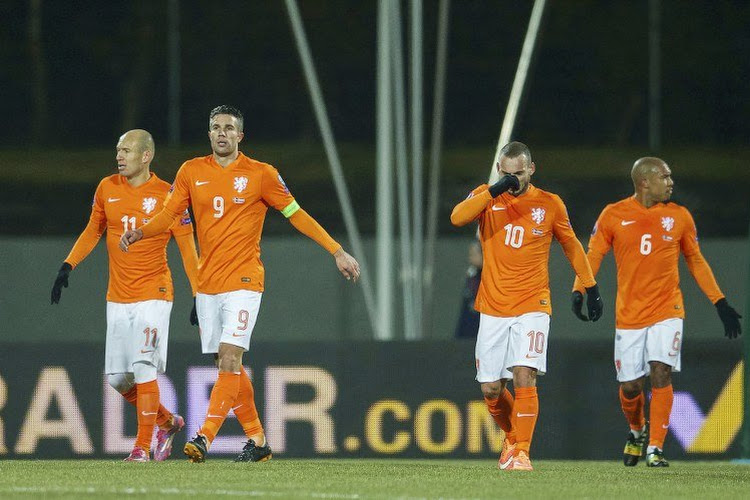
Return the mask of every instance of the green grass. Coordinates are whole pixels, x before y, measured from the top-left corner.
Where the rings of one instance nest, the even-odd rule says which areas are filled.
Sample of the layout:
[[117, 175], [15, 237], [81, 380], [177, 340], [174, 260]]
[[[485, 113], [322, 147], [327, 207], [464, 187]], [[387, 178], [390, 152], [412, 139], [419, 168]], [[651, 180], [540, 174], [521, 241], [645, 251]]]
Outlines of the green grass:
[[150, 498], [213, 497], [374, 499], [394, 498], [411, 499], [434, 498], [624, 498], [641, 500], [647, 498], [744, 498], [750, 488], [750, 466], [716, 462], [676, 462], [668, 469], [648, 469], [643, 465], [627, 469], [617, 462], [571, 461], [536, 461], [534, 472], [497, 471], [493, 460], [391, 460], [277, 459], [261, 464], [235, 464], [223, 458], [214, 458], [203, 464], [191, 464], [182, 460], [143, 464], [96, 460], [0, 461], [0, 498], [106, 498], [146, 496]]

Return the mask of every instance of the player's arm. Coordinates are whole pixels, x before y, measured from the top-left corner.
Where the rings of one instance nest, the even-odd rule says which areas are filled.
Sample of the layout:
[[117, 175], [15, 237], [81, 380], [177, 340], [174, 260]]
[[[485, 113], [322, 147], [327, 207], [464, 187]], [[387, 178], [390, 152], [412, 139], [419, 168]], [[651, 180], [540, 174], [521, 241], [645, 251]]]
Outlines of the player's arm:
[[184, 214], [183, 218], [176, 222], [172, 229], [173, 236], [178, 246], [181, 256], [185, 272], [190, 284], [193, 297], [193, 305], [190, 314], [189, 320], [192, 325], [197, 326], [198, 322], [195, 299], [197, 291], [198, 256], [197, 252], [191, 223], [188, 215]]
[[68, 287], [68, 280], [70, 272], [78, 266], [90, 253], [94, 249], [102, 235], [106, 229], [106, 218], [103, 206], [103, 199], [101, 193], [101, 182], [95, 194], [91, 212], [89, 220], [85, 228], [79, 236], [68, 256], [66, 257], [59, 270], [52, 288], [51, 295], [51, 304], [56, 304], [60, 302], [61, 292], [63, 287]]
[[703, 292], [715, 306], [718, 314], [724, 326], [725, 334], [728, 338], [735, 338], [741, 334], [740, 316], [734, 308], [730, 306], [725, 296], [720, 289], [711, 268], [700, 251], [695, 225], [691, 215], [686, 210], [687, 218], [686, 231], [681, 240], [681, 249], [687, 265], [690, 272]]
[[121, 250], [127, 252], [130, 245], [144, 238], [148, 238], [165, 232], [173, 225], [179, 214], [183, 213], [187, 208], [190, 200], [189, 195], [189, 183], [182, 167], [178, 172], [172, 188], [164, 204], [163, 209], [143, 226], [134, 230], [128, 230], [121, 237], [119, 246]]
[[451, 221], [454, 226], [461, 227], [475, 220], [492, 200], [512, 188], [518, 189], [519, 183], [517, 177], [507, 174], [499, 179], [493, 186], [482, 185], [473, 190], [467, 198], [454, 207], [451, 216]]
[[334, 240], [320, 224], [301, 208], [289, 191], [277, 170], [269, 166], [264, 172], [262, 180], [262, 196], [265, 202], [280, 211], [298, 231], [310, 238], [328, 251], [334, 258], [338, 269], [346, 279], [356, 282], [360, 274], [360, 267], [356, 259], [343, 250], [342, 246]]
[[603, 302], [590, 264], [582, 245], [576, 236], [570, 223], [566, 208], [561, 199], [555, 198], [555, 219], [553, 225], [553, 234], [560, 244], [577, 277], [586, 292], [588, 318], [580, 314], [580, 310], [576, 311], [575, 304], [576, 294], [580, 294], [580, 304], [582, 305], [583, 293], [574, 291], [574, 312], [580, 319], [596, 321], [603, 315]]

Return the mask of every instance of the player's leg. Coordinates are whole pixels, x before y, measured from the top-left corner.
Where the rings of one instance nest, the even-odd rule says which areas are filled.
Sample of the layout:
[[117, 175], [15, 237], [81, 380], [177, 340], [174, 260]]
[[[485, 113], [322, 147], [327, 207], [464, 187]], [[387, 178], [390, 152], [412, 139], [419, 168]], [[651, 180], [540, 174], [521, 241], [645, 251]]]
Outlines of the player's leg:
[[536, 385], [537, 376], [546, 373], [546, 364], [550, 317], [544, 313], [528, 313], [519, 316], [511, 329], [511, 339], [509, 345], [512, 352], [512, 364], [515, 399], [512, 412], [516, 434], [516, 445], [517, 451], [511, 466], [511, 470], [533, 470], [529, 457], [530, 449], [539, 412], [539, 400]]
[[646, 363], [646, 350], [645, 346], [647, 329], [616, 329], [614, 356], [617, 379], [620, 383], [619, 396], [622, 411], [629, 425], [629, 429], [623, 453], [623, 462], [625, 466], [635, 466], [644, 452], [648, 433], [648, 424], [645, 419], [645, 398], [643, 392], [645, 376], [648, 372], [648, 367]]
[[668, 467], [669, 463], [664, 457], [663, 451], [664, 443], [669, 425], [669, 420], [673, 403], [673, 392], [671, 375], [672, 371], [679, 371], [681, 367], [681, 343], [683, 327], [682, 319], [674, 318], [659, 322], [648, 329], [646, 344], [647, 358], [649, 362], [652, 393], [650, 408], [650, 431], [649, 444], [647, 450], [647, 465], [651, 467]]
[[[108, 374], [108, 381], [109, 385], [120, 393], [126, 401], [134, 407], [136, 406], [137, 394], [133, 372], [128, 373], [122, 373]], [[156, 424], [162, 432], [168, 433], [177, 428], [181, 429], [184, 425], [184, 421], [181, 416], [173, 414], [160, 403], [156, 420]]]
[[[235, 404], [232, 408], [237, 419], [246, 435], [248, 440], [240, 454], [234, 459], [238, 462], [256, 462], [269, 460], [272, 456], [257, 409], [254, 398], [254, 389], [251, 380], [240, 363], [239, 390]], [[224, 305], [222, 311], [222, 323], [223, 327], [222, 342], [233, 343], [248, 350], [250, 342], [259, 311], [262, 297], [262, 293], [245, 290], [241, 290], [225, 294]]]

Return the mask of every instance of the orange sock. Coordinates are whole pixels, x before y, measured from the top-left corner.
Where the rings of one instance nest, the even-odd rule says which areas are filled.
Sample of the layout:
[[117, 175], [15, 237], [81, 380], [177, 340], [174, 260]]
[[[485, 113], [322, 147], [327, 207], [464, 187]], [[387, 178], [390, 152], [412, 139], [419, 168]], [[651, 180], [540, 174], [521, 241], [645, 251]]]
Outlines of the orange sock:
[[[163, 429], [167, 429], [171, 428], [173, 421], [173, 417], [172, 413], [160, 404], [158, 410], [156, 421], [156, 425]], [[122, 395], [128, 402], [134, 406], [136, 406], [137, 398], [137, 392], [135, 384], [132, 388]]]
[[239, 392], [240, 377], [240, 373], [220, 372], [211, 393], [206, 419], [199, 432], [207, 438], [209, 444], [212, 442], [225, 419], [229, 411], [234, 405]]
[[524, 451], [528, 454], [530, 447], [536, 422], [538, 417], [539, 404], [536, 386], [515, 388], [515, 399], [512, 411], [513, 418], [511, 419], [516, 433], [516, 445], [518, 450]]
[[[254, 391], [251, 380], [243, 368], [241, 368], [239, 380], [239, 391], [236, 401], [237, 405], [233, 409], [235, 415], [238, 421], [242, 426], [247, 437], [255, 439], [256, 441], [262, 437], [264, 441], [265, 437], [262, 424], [259, 418], [254, 399]], [[256, 442], [257, 446], [263, 446], [265, 442]]]
[[637, 431], [641, 431], [645, 423], [644, 403], [645, 399], [642, 391], [634, 399], [627, 399], [621, 387], [619, 388], [619, 396], [622, 410], [629, 424], [631, 430]]
[[486, 404], [491, 415], [500, 428], [505, 432], [505, 436], [512, 445], [516, 440], [516, 432], [512, 425], [511, 414], [513, 408], [514, 400], [513, 396], [506, 387], [502, 394], [498, 397], [494, 399], [484, 398]]
[[673, 403], [673, 388], [671, 384], [662, 388], [652, 388], [652, 395], [650, 407], [650, 437], [649, 446], [654, 446], [663, 449], [663, 445], [667, 432], [669, 424], [669, 420]]
[[136, 384], [137, 398], [136, 407], [138, 424], [138, 428], [135, 446], [141, 447], [144, 451], [149, 452], [155, 423], [159, 405], [159, 389], [156, 380], [140, 384]]

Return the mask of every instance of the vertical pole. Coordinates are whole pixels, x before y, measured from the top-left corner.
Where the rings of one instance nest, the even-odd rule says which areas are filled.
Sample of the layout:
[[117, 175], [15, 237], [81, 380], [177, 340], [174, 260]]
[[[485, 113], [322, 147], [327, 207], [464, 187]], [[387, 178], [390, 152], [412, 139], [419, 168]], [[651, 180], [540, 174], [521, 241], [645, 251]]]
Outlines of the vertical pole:
[[389, 25], [390, 17], [388, 0], [378, 0], [377, 52], [376, 141], [376, 199], [377, 269], [378, 277], [377, 281], [378, 313], [376, 336], [377, 340], [391, 340], [393, 336], [393, 207], [392, 184], [392, 151], [391, 88], [389, 40]]
[[394, 114], [395, 124], [394, 128], [396, 160], [396, 181], [398, 201], [399, 242], [401, 257], [401, 271], [399, 275], [399, 280], [402, 286], [402, 298], [404, 318], [404, 338], [410, 340], [417, 337], [415, 326], [415, 316], [419, 313], [413, 303], [415, 280], [415, 271], [411, 247], [412, 242], [409, 197], [409, 182], [408, 173], [405, 89], [402, 38], [402, 20], [400, 4], [399, 0], [390, 0], [391, 18], [391, 49], [393, 69], [392, 73], [393, 79]]
[[414, 305], [416, 311], [415, 338], [421, 338], [423, 334], [422, 327], [422, 289], [424, 277], [423, 250], [424, 243], [423, 162], [423, 93], [422, 70], [422, 29], [423, 23], [422, 0], [411, 0], [411, 105], [412, 147], [413, 188], [412, 199], [413, 207], [412, 211], [413, 221], [413, 268], [415, 272], [413, 281]]
[[659, 151], [661, 147], [661, 51], [661, 0], [649, 0], [649, 148], [653, 151]]
[[430, 149], [430, 172], [428, 190], [428, 205], [427, 228], [425, 255], [425, 276], [423, 292], [424, 300], [422, 318], [423, 336], [428, 336], [432, 328], [431, 319], [433, 293], [433, 286], [435, 251], [438, 225], [438, 210], [440, 179], [440, 163], [442, 140], [446, 71], [447, 49], [449, 21], [450, 0], [440, 0], [438, 18], [437, 43], [433, 105], [433, 114]]
[[168, 0], [167, 9], [168, 24], [167, 28], [168, 34], [168, 59], [167, 63], [168, 71], [168, 141], [171, 146], [177, 146], [180, 142], [180, 115], [181, 81], [180, 75], [181, 69], [181, 56], [179, 22], [179, 0]]

